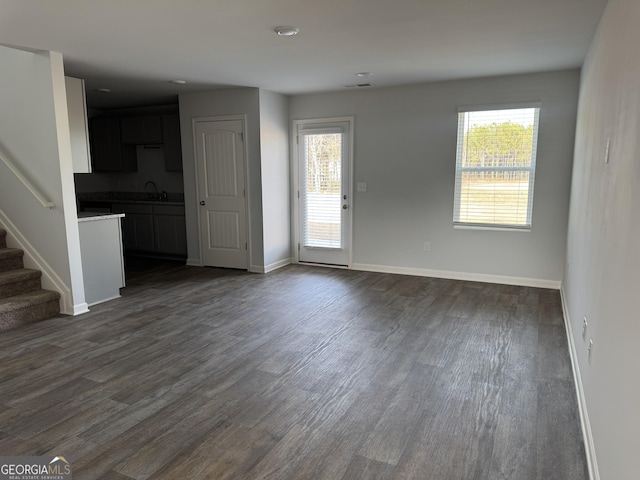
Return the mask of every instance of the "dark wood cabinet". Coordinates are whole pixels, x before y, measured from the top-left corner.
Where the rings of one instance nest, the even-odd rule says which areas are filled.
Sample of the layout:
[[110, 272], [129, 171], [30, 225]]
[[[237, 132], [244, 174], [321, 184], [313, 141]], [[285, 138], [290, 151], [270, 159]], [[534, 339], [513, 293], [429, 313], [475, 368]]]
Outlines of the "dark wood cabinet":
[[90, 137], [93, 172], [130, 172], [137, 171], [136, 146], [141, 145], [153, 145], [157, 148], [162, 148], [164, 157], [164, 170], [168, 172], [182, 172], [182, 159], [180, 125], [179, 115], [171, 113], [153, 115], [116, 117], [96, 117], [90, 121]]
[[123, 244], [126, 251], [131, 254], [142, 254], [146, 256], [173, 257], [187, 257], [186, 225], [183, 205], [114, 203], [111, 208], [114, 213], [124, 213], [126, 217], [122, 218]]
[[159, 144], [163, 142], [162, 127], [161, 117], [154, 114], [154, 116], [121, 117], [121, 122], [122, 142], [126, 144], [132, 144], [136, 145], [145, 144]]
[[163, 141], [165, 168], [166, 172], [183, 172], [182, 162], [181, 139], [180, 132], [180, 122], [178, 114], [174, 115], [162, 115]]
[[93, 118], [90, 124], [91, 156], [94, 172], [111, 172], [136, 171], [135, 146], [126, 146], [122, 144], [120, 129], [120, 119], [116, 118]]

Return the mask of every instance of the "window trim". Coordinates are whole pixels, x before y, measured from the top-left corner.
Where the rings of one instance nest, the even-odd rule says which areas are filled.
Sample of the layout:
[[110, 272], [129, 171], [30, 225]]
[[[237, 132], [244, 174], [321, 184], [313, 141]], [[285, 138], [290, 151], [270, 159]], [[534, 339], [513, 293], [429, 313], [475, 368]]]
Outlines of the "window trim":
[[[454, 187], [454, 200], [453, 223], [454, 228], [461, 229], [512, 231], [521, 231], [530, 232], [532, 225], [535, 176], [537, 158], [540, 113], [543, 102], [536, 102], [459, 106], [457, 110], [458, 116], [458, 121], [456, 147], [456, 157]], [[531, 164], [527, 167], [514, 166], [500, 167], [462, 167], [462, 157], [463, 143], [460, 139], [460, 135], [464, 134], [465, 118], [465, 113], [504, 110], [514, 110], [516, 109], [535, 109], [534, 116], [534, 127]], [[460, 222], [461, 194], [461, 177], [464, 172], [482, 172], [513, 172], [522, 171], [529, 172], [527, 215], [527, 223], [518, 225], [495, 223]]]

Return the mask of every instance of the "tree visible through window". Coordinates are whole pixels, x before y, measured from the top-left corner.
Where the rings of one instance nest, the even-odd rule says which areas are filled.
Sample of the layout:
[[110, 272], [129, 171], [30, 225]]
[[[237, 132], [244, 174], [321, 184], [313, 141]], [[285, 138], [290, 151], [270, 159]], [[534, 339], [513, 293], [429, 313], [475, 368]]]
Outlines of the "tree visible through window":
[[462, 111], [459, 114], [454, 207], [454, 224], [518, 228], [530, 228], [531, 224], [539, 110], [538, 106], [529, 108], [508, 108], [492, 110]]
[[342, 179], [342, 133], [310, 133], [303, 135], [304, 143], [304, 159], [303, 163], [304, 179], [304, 200], [303, 244], [308, 247], [341, 248], [342, 244], [341, 203]]

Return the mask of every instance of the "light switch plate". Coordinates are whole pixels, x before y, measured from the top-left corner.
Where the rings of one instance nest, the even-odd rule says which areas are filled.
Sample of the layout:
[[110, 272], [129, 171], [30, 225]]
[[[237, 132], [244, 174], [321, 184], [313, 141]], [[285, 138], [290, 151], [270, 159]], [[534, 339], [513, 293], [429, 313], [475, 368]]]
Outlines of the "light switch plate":
[[357, 192], [366, 192], [367, 190], [367, 183], [363, 182], [358, 182], [357, 185]]

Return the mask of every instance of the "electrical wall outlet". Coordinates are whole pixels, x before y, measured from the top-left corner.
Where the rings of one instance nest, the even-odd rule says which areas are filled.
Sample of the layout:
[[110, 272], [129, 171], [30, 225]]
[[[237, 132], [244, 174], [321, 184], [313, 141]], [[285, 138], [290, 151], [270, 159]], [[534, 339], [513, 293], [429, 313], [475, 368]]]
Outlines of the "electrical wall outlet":
[[430, 252], [431, 250], [431, 246], [430, 242], [424, 242], [424, 247], [423, 247], [425, 252]]

